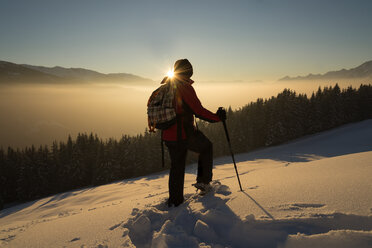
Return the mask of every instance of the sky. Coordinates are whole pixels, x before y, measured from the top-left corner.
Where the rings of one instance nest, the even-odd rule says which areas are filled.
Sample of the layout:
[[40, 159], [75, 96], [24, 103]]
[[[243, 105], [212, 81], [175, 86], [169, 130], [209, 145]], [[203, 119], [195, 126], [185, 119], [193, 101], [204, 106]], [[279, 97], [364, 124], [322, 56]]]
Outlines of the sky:
[[296, 76], [354, 67], [372, 59], [372, 1], [353, 0], [348, 1], [338, 0], [319, 1], [289, 0], [277, 1], [271, 0], [238, 1], [216, 0], [181, 1], [171, 0], [167, 1], [121, 0], [104, 1], [92, 0], [32, 0], [0, 0], [0, 60], [46, 66], [81, 67], [95, 70], [105, 73], [122, 72], [131, 73], [156, 80], [162, 78], [177, 59], [188, 58], [194, 67], [194, 79], [209, 81], [236, 81], [275, 80], [287, 75]]

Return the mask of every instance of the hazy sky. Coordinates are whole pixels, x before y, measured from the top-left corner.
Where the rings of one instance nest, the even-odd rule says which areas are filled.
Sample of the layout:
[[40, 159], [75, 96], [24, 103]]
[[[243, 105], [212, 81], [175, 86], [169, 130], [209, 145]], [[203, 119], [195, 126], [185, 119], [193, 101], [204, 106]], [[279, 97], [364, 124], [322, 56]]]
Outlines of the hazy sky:
[[176, 59], [186, 57], [193, 63], [195, 71], [194, 77], [199, 80], [244, 80], [277, 79], [287, 75], [302, 75], [310, 72], [319, 73], [342, 68], [350, 68], [372, 59], [372, 1], [349, 0], [319, 1], [302, 0], [284, 1], [275, 0], [237, 1], [177, 0], [161, 1], [137, 1], [57, 0], [0, 0], [0, 60], [46, 66], [84, 67], [103, 72], [127, 72], [155, 79], [161, 78]]

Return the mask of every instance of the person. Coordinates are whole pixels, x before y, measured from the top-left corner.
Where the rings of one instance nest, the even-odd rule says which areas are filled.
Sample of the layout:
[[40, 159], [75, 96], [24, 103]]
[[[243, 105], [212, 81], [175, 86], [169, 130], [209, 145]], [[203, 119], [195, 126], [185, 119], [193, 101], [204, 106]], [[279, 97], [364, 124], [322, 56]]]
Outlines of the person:
[[192, 85], [194, 81], [190, 79], [193, 74], [193, 68], [190, 62], [186, 59], [180, 59], [175, 62], [174, 67], [174, 77], [170, 78], [164, 78], [162, 83], [169, 82], [173, 83], [176, 88], [175, 100], [176, 116], [176, 123], [162, 132], [162, 139], [167, 147], [170, 155], [171, 163], [169, 178], [169, 192], [168, 207], [177, 206], [183, 203], [184, 199], [183, 193], [184, 187], [184, 181], [185, 167], [187, 151], [190, 150], [199, 154], [196, 183], [192, 185], [203, 191], [207, 190], [212, 179], [213, 159], [213, 146], [210, 140], [199, 130], [194, 126], [194, 116], [209, 122], [219, 122], [226, 119], [226, 110], [219, 110], [216, 114], [204, 108], [198, 98]]

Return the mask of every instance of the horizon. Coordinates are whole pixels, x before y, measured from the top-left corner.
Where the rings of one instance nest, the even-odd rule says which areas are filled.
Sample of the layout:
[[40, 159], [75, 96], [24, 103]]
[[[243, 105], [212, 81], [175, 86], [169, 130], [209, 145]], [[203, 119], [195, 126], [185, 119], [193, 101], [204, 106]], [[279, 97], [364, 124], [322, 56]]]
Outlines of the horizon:
[[369, 31], [372, 21], [372, 3], [368, 1], [337, 1], [337, 3], [320, 1], [253, 1], [242, 1], [226, 2], [222, 1], [186, 2], [162, 1], [154, 3], [149, 1], [130, 2], [114, 1], [108, 4], [97, 1], [67, 1], [59, 2], [37, 1], [10, 1], [4, 0], [0, 12], [0, 29], [4, 35], [0, 44], [2, 59], [19, 64], [27, 64], [51, 67], [56, 66], [78, 68], [85, 68], [103, 73], [129, 73], [152, 79], [162, 78], [177, 59], [188, 58], [194, 67], [194, 78], [199, 81], [238, 81], [277, 80], [285, 76], [306, 75], [310, 73], [324, 73], [335, 69], [352, 68], [372, 58], [370, 46], [372, 42], [372, 35]]
[[[199, 82], [211, 82], [215, 83], [224, 82], [233, 82], [237, 83], [244, 82], [252, 83], [263, 82], [261, 83], [268, 82], [272, 82], [279, 81], [283, 79], [288, 77], [291, 80], [295, 79], [300, 80], [304, 80], [302, 79], [297, 79], [309, 76], [323, 75], [329, 72], [354, 69], [354, 68], [359, 67], [359, 66], [369, 62], [372, 62], [372, 58], [368, 60], [364, 61], [350, 68], [346, 68], [344, 67], [331, 69], [330, 71], [325, 72], [321, 73], [315, 72], [309, 72], [305, 74], [301, 75], [292, 75], [288, 73], [288, 74], [280, 78], [268, 80], [263, 80], [259, 79], [255, 80], [217, 80], [199, 80]], [[49, 66], [32, 64], [20, 64], [10, 61], [0, 60], [0, 62], [7, 62], [19, 65], [26, 65], [38, 67], [52, 68], [75, 69], [79, 69], [91, 71], [106, 75], [115, 74], [125, 74], [130, 75], [137, 76], [144, 79], [154, 81], [161, 81], [162, 79], [147, 78], [140, 75], [134, 74], [130, 72], [105, 72], [97, 71], [93, 69], [85, 67], [66, 67], [58, 65], [53, 65]], [[166, 73], [162, 77], [167, 76]], [[339, 78], [342, 79], [344, 78]]]

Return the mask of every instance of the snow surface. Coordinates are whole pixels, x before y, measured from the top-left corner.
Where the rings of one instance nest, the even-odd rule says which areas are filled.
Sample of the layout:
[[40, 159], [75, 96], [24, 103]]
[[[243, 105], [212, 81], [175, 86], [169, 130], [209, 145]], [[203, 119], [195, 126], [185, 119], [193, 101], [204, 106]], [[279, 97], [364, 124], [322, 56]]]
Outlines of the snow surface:
[[176, 208], [168, 208], [165, 203], [168, 195], [168, 171], [149, 176], [121, 181], [97, 187], [86, 188], [63, 193], [4, 209], [0, 213], [0, 247], [218, 247], [277, 247], [281, 248], [304, 247], [372, 247], [372, 119], [303, 138], [280, 146], [267, 148], [236, 156], [237, 163], [244, 192], [240, 191], [230, 156], [215, 160], [213, 190], [205, 196], [199, 196], [191, 185], [195, 180], [196, 165], [188, 166], [185, 181], [185, 203]]

